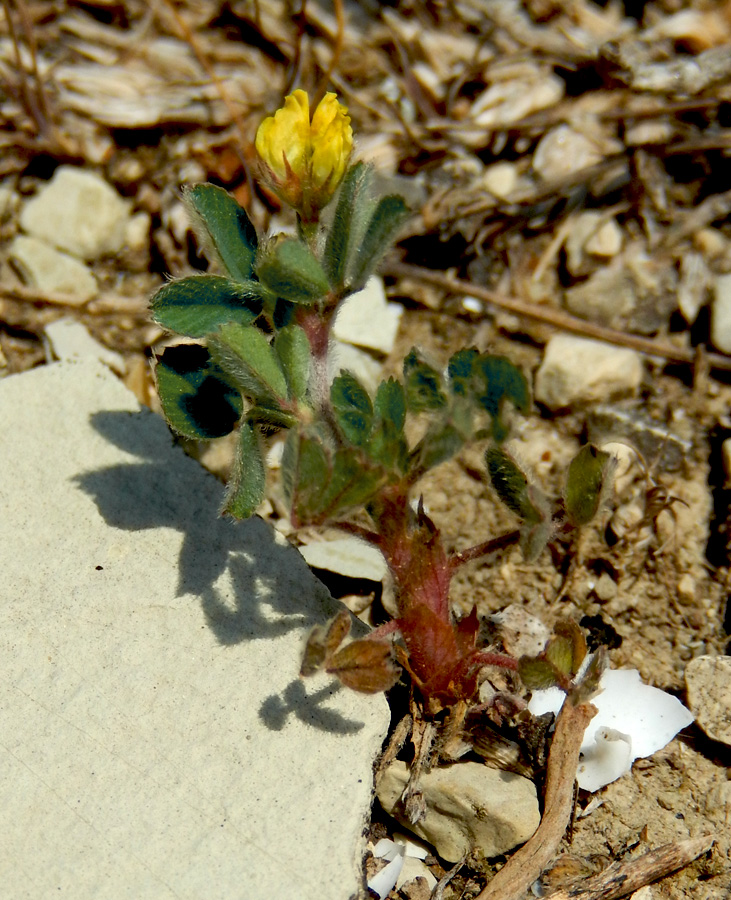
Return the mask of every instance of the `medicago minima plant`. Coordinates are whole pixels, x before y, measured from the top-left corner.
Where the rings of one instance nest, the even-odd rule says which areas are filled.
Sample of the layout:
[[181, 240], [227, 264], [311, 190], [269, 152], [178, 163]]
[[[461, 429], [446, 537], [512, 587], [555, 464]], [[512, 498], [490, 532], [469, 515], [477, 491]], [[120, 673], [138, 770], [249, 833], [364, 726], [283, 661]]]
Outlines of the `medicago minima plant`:
[[[374, 692], [390, 688], [406, 670], [428, 713], [476, 699], [480, 670], [489, 663], [517, 670], [519, 662], [508, 655], [487, 652], [479, 646], [476, 610], [457, 622], [450, 609], [450, 580], [457, 567], [494, 549], [494, 541], [451, 556], [419, 499], [417, 485], [424, 474], [475, 440], [488, 442], [487, 467], [495, 491], [523, 522], [516, 533], [527, 555], [534, 558], [549, 540], [587, 522], [595, 513], [608, 465], [607, 455], [587, 446], [571, 465], [565, 497], [555, 505], [538, 493], [512, 458], [499, 447], [507, 435], [507, 406], [527, 414], [531, 404], [526, 378], [510, 360], [468, 348], [453, 354], [444, 372], [432, 366], [416, 347], [403, 359], [402, 378], [382, 380], [373, 396], [349, 370], [329, 379], [330, 331], [342, 301], [363, 288], [409, 214], [402, 197], [375, 195], [372, 168], [351, 160], [353, 137], [347, 110], [328, 92], [311, 115], [307, 93], [299, 89], [287, 97], [282, 108], [261, 123], [255, 140], [264, 181], [297, 215], [297, 234], [259, 236], [244, 210], [224, 189], [204, 183], [185, 190], [184, 197], [197, 233], [221, 273], [188, 276], [164, 285], [152, 298], [152, 316], [163, 327], [198, 342], [168, 347], [157, 360], [156, 377], [164, 414], [175, 433], [197, 440], [217, 438], [238, 430], [235, 460], [223, 512], [240, 519], [252, 516], [265, 496], [266, 474], [261, 434], [286, 431], [282, 465], [283, 485], [293, 525], [340, 525], [378, 547], [387, 561], [395, 587], [398, 616], [365, 638], [343, 644], [351, 626], [346, 611], [310, 637], [302, 673], [324, 668], [358, 691]], [[565, 683], [576, 660], [554, 653], [524, 669], [528, 681]], [[422, 438], [409, 444], [406, 425], [409, 417], [420, 419]], [[370, 526], [353, 524], [351, 516], [366, 511]], [[332, 200], [334, 208], [326, 221], [321, 212]]]

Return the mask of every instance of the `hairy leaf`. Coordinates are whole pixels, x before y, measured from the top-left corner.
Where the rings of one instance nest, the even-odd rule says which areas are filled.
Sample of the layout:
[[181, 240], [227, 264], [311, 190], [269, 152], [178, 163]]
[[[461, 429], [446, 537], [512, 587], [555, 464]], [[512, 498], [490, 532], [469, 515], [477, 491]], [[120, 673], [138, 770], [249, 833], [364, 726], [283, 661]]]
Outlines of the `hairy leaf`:
[[381, 383], [378, 387], [374, 404], [374, 421], [372, 435], [367, 448], [370, 458], [389, 469], [398, 468], [403, 471], [407, 463], [408, 449], [403, 432], [406, 415], [406, 401], [403, 386], [395, 378]]
[[353, 288], [357, 289], [363, 285], [390, 245], [409, 214], [408, 208], [402, 197], [395, 195], [390, 195], [383, 198], [378, 202], [358, 248], [358, 253], [354, 257], [349, 279]]
[[241, 424], [232, 473], [227, 487], [227, 491], [223, 512], [239, 519], [244, 519], [252, 516], [265, 497], [266, 478], [264, 463], [257, 435], [251, 423], [247, 421]]
[[241, 388], [242, 392], [255, 399], [267, 398], [285, 401], [288, 395], [287, 383], [280, 360], [267, 337], [256, 327], [231, 324], [224, 326], [208, 340], [212, 356], [219, 365], [229, 373], [231, 377]]
[[326, 295], [329, 290], [329, 282], [320, 264], [305, 243], [297, 238], [285, 238], [274, 243], [259, 259], [256, 265], [256, 272], [262, 283], [277, 297], [299, 304], [311, 304]]
[[408, 409], [413, 412], [419, 412], [425, 410], [443, 408], [448, 400], [442, 390], [442, 380], [440, 374], [420, 357], [415, 349], [412, 349], [405, 359], [403, 367], [406, 401]]
[[578, 526], [585, 525], [593, 519], [599, 507], [604, 488], [612, 474], [615, 466], [615, 461], [611, 454], [599, 450], [592, 444], [585, 444], [569, 465], [565, 494], [565, 503], [567, 515], [573, 524]]
[[245, 211], [232, 196], [222, 188], [209, 184], [200, 184], [184, 190], [183, 196], [195, 229], [206, 250], [212, 252], [234, 281], [245, 282], [251, 278], [253, 264], [258, 244], [256, 232]]
[[254, 321], [262, 310], [261, 286], [255, 282], [237, 283], [225, 277], [202, 274], [181, 279], [162, 286], [151, 300], [152, 319], [165, 328], [191, 338], [200, 338], [224, 324], [234, 322], [244, 325]]
[[507, 435], [507, 427], [501, 417], [501, 408], [504, 401], [508, 400], [523, 413], [528, 412], [530, 405], [530, 395], [527, 382], [522, 372], [506, 357], [481, 355], [473, 362], [473, 372], [477, 381], [475, 396], [476, 402], [492, 417], [492, 434], [495, 441], [502, 441]]
[[545, 518], [532, 502], [529, 492], [529, 485], [527, 477], [517, 464], [503, 450], [496, 448], [489, 448], [485, 454], [485, 459], [488, 473], [492, 485], [502, 502], [514, 513], [527, 522], [536, 523]]
[[524, 656], [519, 659], [518, 671], [522, 681], [529, 690], [540, 690], [556, 686], [561, 683], [561, 676], [552, 664], [545, 659]]
[[338, 201], [328, 234], [323, 257], [323, 266], [332, 286], [337, 289], [342, 289], [345, 285], [348, 263], [357, 234], [358, 228], [354, 226], [354, 220], [358, 219], [367, 197], [369, 184], [372, 176], [372, 168], [360, 162], [352, 166], [344, 177], [340, 190]]
[[368, 442], [373, 422], [373, 407], [369, 394], [351, 372], [344, 371], [331, 382], [330, 398], [337, 423], [346, 439], [355, 446], [359, 447], [363, 446]]
[[200, 440], [207, 440], [226, 435], [234, 429], [242, 413], [243, 407], [242, 397], [234, 382], [212, 359], [207, 349], [199, 345], [186, 344], [167, 348], [157, 360], [156, 373], [159, 394], [165, 416], [172, 429], [185, 437]]
[[298, 325], [289, 325], [277, 333], [273, 343], [274, 349], [281, 363], [287, 383], [290, 399], [294, 399], [301, 403], [306, 399], [310, 374], [311, 358], [310, 344], [304, 331]]

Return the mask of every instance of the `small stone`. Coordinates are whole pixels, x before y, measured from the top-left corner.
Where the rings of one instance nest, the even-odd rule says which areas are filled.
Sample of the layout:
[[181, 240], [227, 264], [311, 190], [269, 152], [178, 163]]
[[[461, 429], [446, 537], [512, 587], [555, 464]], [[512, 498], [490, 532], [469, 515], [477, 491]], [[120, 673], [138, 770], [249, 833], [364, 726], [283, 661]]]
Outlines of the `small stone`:
[[336, 340], [331, 343], [329, 358], [329, 377], [331, 382], [343, 369], [350, 372], [374, 395], [381, 378], [382, 365], [368, 353], [357, 348], [350, 344]]
[[331, 541], [318, 541], [298, 548], [306, 562], [313, 568], [322, 569], [352, 578], [381, 582], [387, 576], [387, 567], [383, 555], [375, 548], [356, 538], [344, 538]]
[[149, 247], [151, 224], [151, 218], [148, 212], [138, 212], [129, 219], [125, 228], [125, 246], [130, 250], [137, 252], [141, 252]]
[[726, 478], [726, 485], [731, 484], [731, 438], [726, 438], [722, 444], [722, 457], [724, 470]]
[[498, 199], [503, 199], [507, 198], [517, 185], [518, 177], [516, 166], [512, 163], [508, 162], [499, 162], [488, 167], [485, 171], [482, 179], [484, 187]]
[[342, 341], [373, 350], [388, 355], [393, 348], [403, 310], [402, 305], [387, 302], [382, 279], [372, 276], [363, 289], [345, 300], [337, 315], [333, 329], [334, 336]]
[[709, 737], [724, 744], [731, 745], [731, 656], [700, 656], [688, 663], [685, 674], [689, 706], [696, 717], [699, 725]]
[[546, 347], [544, 357], [535, 379], [535, 398], [552, 410], [566, 408], [576, 404], [589, 403], [623, 395], [637, 394], [642, 379], [643, 369], [640, 355], [631, 349], [614, 347], [600, 342], [568, 335], [558, 335], [551, 338]]
[[731, 273], [716, 276], [713, 287], [714, 295], [711, 310], [711, 339], [716, 348], [724, 353], [731, 353]]
[[4, 222], [13, 216], [16, 212], [19, 206], [19, 198], [16, 192], [10, 185], [0, 184], [0, 222]]
[[450, 766], [435, 768], [421, 776], [419, 783], [426, 805], [426, 815], [413, 826], [400, 810], [400, 799], [409, 777], [409, 767], [403, 761], [396, 761], [385, 772], [377, 788], [377, 794], [382, 807], [405, 827], [434, 846], [439, 856], [449, 862], [455, 862], [470, 852], [487, 859], [507, 852], [530, 837], [538, 826], [540, 819], [536, 789], [532, 781], [516, 774], [491, 768], [475, 762], [462, 762]]
[[616, 220], [612, 218], [600, 225], [597, 231], [590, 237], [585, 246], [587, 251], [593, 255], [608, 258], [615, 256], [621, 250], [622, 246], [623, 238], [621, 230]]
[[680, 264], [680, 277], [678, 285], [678, 308], [689, 326], [694, 324], [700, 311], [707, 299], [707, 290], [712, 278], [709, 268], [702, 254], [697, 252], [687, 252], [682, 258]]
[[[637, 305], [637, 287], [631, 274], [624, 265], [618, 265], [616, 260], [613, 265], [598, 269], [586, 280], [568, 289], [565, 295], [565, 301], [568, 308], [574, 314], [583, 318], [613, 327], [619, 327], [626, 322], [635, 310]], [[581, 273], [580, 260], [575, 257], [572, 263], [576, 274]]]
[[93, 260], [105, 255], [119, 252], [124, 246], [125, 230], [129, 217], [129, 202], [123, 199], [105, 180], [95, 173], [71, 166], [60, 166], [49, 183], [40, 189], [36, 195], [24, 205], [20, 218], [21, 227], [29, 234], [82, 259]]
[[82, 323], [70, 317], [64, 317], [53, 322], [46, 326], [45, 334], [54, 358], [64, 362], [72, 362], [81, 359], [95, 359], [107, 365], [114, 371], [121, 375], [126, 372], [126, 366], [124, 358], [121, 354], [111, 350], [95, 340]]
[[685, 603], [691, 603], [695, 601], [696, 597], [696, 585], [695, 580], [690, 573], [685, 573], [680, 578], [677, 585], [677, 592], [679, 599]]
[[610, 601], [616, 597], [618, 591], [618, 587], [616, 583], [608, 573], [604, 572], [599, 577], [594, 588], [594, 592], [598, 600], [605, 603]]
[[34, 237], [19, 235], [11, 243], [9, 253], [25, 284], [42, 292], [53, 294], [57, 293], [68, 295], [68, 303], [82, 305], [94, 297], [98, 289], [95, 277], [86, 265], [77, 259], [55, 249], [45, 242]]
[[693, 242], [696, 248], [707, 258], [712, 259], [723, 255], [727, 250], [729, 246], [729, 242], [725, 235], [719, 230], [714, 228], [702, 228], [693, 235]]
[[533, 157], [533, 169], [543, 180], [550, 181], [564, 178], [580, 170], [598, 164], [603, 158], [595, 143], [587, 137], [566, 124], [562, 124], [551, 130], [540, 140]]

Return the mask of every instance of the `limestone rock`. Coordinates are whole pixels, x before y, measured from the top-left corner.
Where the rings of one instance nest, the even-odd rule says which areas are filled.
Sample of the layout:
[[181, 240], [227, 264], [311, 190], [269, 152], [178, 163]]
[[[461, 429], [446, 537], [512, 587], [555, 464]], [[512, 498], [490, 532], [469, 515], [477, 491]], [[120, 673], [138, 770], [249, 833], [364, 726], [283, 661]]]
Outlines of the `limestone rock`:
[[384, 698], [337, 689], [323, 674], [303, 682], [298, 676], [302, 644], [309, 628], [333, 615], [336, 607], [296, 551], [257, 518], [235, 525], [218, 517], [221, 485], [177, 447], [162, 419], [137, 404], [132, 394], [99, 362], [46, 365], [0, 381], [0, 457], [9, 477], [0, 480], [0, 541], [4, 598], [0, 612], [0, 726], [5, 747], [0, 795], [4, 896], [43, 900], [65, 894], [78, 900], [106, 897], [230, 899], [236, 897], [347, 900], [361, 888], [364, 826], [372, 799], [372, 764], [387, 731], [390, 713]]
[[84, 263], [74, 257], [55, 249], [43, 240], [23, 235], [17, 235], [9, 246], [9, 255], [25, 284], [41, 292], [66, 294], [70, 303], [82, 305], [94, 297], [98, 289], [94, 275]]
[[299, 548], [303, 557], [311, 567], [337, 573], [350, 578], [360, 578], [380, 583], [387, 575], [387, 566], [383, 555], [374, 547], [361, 540], [347, 537], [330, 541], [317, 541]]
[[99, 360], [119, 374], [124, 374], [126, 370], [124, 357], [120, 354], [107, 348], [93, 337], [82, 323], [70, 317], [64, 317], [46, 325], [45, 336], [53, 357], [61, 361], [71, 361], [83, 359]]
[[393, 348], [403, 310], [402, 305], [387, 302], [382, 280], [375, 276], [370, 278], [363, 289], [345, 300], [337, 315], [333, 329], [333, 335], [339, 340], [382, 353], [387, 355]]
[[404, 826], [434, 846], [440, 857], [449, 862], [455, 862], [468, 852], [490, 858], [507, 852], [530, 837], [538, 826], [540, 819], [536, 789], [532, 781], [519, 775], [499, 770], [474, 762], [464, 762], [433, 769], [421, 776], [420, 783], [426, 804], [426, 815], [414, 826], [400, 811], [400, 798], [409, 778], [409, 767], [403, 761], [396, 761], [386, 770], [377, 789], [378, 798], [384, 809]]
[[700, 656], [690, 661], [687, 666], [685, 676], [689, 704], [701, 728], [714, 740], [731, 746], [731, 656]]
[[611, 346], [602, 342], [566, 335], [555, 335], [547, 344], [542, 362], [535, 379], [535, 399], [551, 409], [567, 408], [573, 405], [599, 401], [619, 396], [636, 394], [641, 382], [643, 370], [640, 356], [633, 350]]
[[550, 130], [540, 141], [533, 156], [533, 168], [540, 177], [548, 181], [564, 178], [580, 170], [597, 164], [602, 160], [603, 154], [594, 141], [564, 123]]
[[71, 166], [60, 166], [48, 184], [41, 188], [35, 196], [25, 204], [20, 217], [21, 227], [29, 234], [82, 259], [91, 260], [120, 251], [124, 247], [125, 233], [130, 216], [129, 205], [105, 180], [95, 173]]
[[711, 308], [711, 339], [716, 348], [724, 353], [731, 353], [731, 273], [716, 276], [713, 287], [714, 295]]

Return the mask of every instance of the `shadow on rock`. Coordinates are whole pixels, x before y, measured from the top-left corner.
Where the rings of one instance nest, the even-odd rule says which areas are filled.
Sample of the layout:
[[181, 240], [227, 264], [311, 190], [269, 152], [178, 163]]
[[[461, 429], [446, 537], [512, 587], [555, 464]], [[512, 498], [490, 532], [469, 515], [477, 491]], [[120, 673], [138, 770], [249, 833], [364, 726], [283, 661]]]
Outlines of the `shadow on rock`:
[[265, 699], [259, 710], [259, 717], [265, 726], [277, 732], [284, 728], [291, 714], [305, 723], [323, 731], [342, 734], [354, 734], [363, 728], [363, 723], [353, 721], [346, 718], [334, 710], [324, 708], [320, 705], [340, 690], [341, 685], [336, 682], [308, 696], [301, 680], [294, 680], [280, 695], [274, 694]]
[[[101, 436], [142, 461], [119, 464], [75, 477], [75, 483], [92, 498], [108, 526], [128, 531], [162, 528], [172, 528], [184, 534], [179, 561], [178, 595], [193, 594], [199, 596], [207, 622], [222, 645], [229, 645], [248, 640], [276, 636], [326, 620], [336, 605], [293, 549], [276, 544], [273, 530], [257, 517], [240, 523], [219, 516], [222, 487], [193, 460], [180, 454], [166, 464], [159, 459], [169, 459], [173, 439], [163, 422], [148, 409], [136, 413], [104, 412], [93, 415], [91, 424]], [[224, 574], [230, 579], [231, 591], [222, 592], [216, 583]]]

